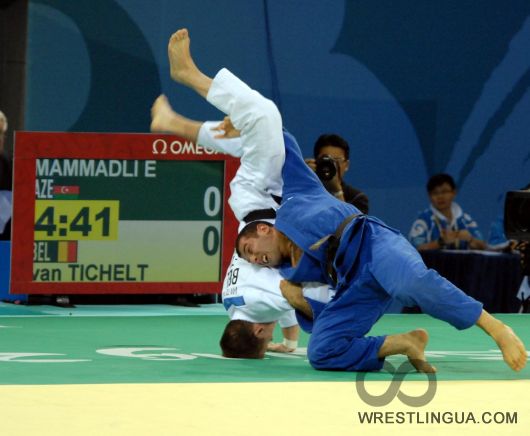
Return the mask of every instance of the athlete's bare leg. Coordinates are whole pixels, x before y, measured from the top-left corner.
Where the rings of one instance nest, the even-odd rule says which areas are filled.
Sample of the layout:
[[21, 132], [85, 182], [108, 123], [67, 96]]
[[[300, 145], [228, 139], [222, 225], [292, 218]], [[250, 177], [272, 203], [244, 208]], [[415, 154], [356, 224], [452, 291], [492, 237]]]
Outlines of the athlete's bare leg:
[[150, 129], [154, 132], [165, 132], [178, 135], [192, 141], [197, 142], [198, 133], [202, 124], [201, 122], [189, 119], [173, 111], [167, 99], [164, 95], [160, 95], [155, 101], [151, 109], [151, 118], [152, 120]]
[[511, 328], [495, 318], [487, 312], [483, 310], [476, 324], [492, 337], [497, 344], [503, 355], [504, 360], [509, 367], [518, 372], [525, 367], [527, 359], [527, 353], [524, 345], [517, 335], [513, 331]]
[[191, 56], [190, 49], [190, 40], [187, 29], [180, 29], [171, 36], [168, 46], [168, 54], [170, 65], [170, 73], [173, 80], [191, 88], [205, 98], [213, 80], [200, 71], [195, 64]]
[[[187, 29], [180, 29], [171, 36], [168, 46], [168, 53], [171, 77], [176, 81], [194, 90], [205, 98], [212, 83], [212, 79], [203, 74], [196, 66], [190, 54], [190, 40]], [[196, 141], [202, 123], [182, 116], [174, 112], [165, 96], [161, 95], [155, 101], [151, 110], [151, 131], [166, 132], [178, 135], [190, 140]]]
[[411, 363], [419, 372], [428, 373], [435, 373], [437, 369], [426, 361], [424, 352], [429, 338], [427, 332], [421, 328], [404, 334], [390, 335], [386, 337], [378, 353], [378, 357], [386, 357], [392, 355], [401, 354], [406, 355]]

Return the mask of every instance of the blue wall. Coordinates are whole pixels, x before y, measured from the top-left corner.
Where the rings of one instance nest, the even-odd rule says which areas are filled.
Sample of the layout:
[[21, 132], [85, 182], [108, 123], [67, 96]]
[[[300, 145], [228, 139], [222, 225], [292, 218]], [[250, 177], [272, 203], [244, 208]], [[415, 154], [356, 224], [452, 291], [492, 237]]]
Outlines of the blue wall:
[[296, 135], [306, 155], [310, 155], [315, 138], [322, 132], [336, 132], [349, 140], [353, 156], [347, 180], [367, 192], [371, 200], [371, 212], [406, 233], [417, 212], [429, 205], [424, 183], [433, 172], [450, 172], [460, 187], [457, 201], [475, 218], [486, 235], [491, 221], [502, 211], [504, 192], [530, 183], [530, 1], [510, 0], [508, 8], [502, 0], [411, 0], [405, 1], [233, 0], [218, 2], [207, 0], [31, 0], [30, 5], [26, 115], [26, 130], [89, 131], [148, 131], [150, 104], [160, 92], [166, 93], [177, 111], [195, 119], [216, 119], [222, 116], [188, 90], [170, 82], [165, 47], [172, 31], [186, 26], [192, 35], [192, 51], [199, 67], [211, 75], [225, 65], [254, 87], [277, 102], [282, 112], [285, 126]]

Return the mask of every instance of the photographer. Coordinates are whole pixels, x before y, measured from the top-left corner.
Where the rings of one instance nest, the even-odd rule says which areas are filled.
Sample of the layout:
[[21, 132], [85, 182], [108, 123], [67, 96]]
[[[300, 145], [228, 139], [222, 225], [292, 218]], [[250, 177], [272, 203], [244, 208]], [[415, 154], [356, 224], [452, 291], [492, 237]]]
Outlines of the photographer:
[[369, 210], [369, 200], [365, 193], [345, 183], [343, 179], [345, 174], [349, 168], [349, 145], [343, 138], [335, 134], [323, 134], [317, 140], [314, 146], [314, 158], [307, 158], [305, 161], [311, 169], [315, 171], [327, 190], [337, 198], [353, 205], [358, 208], [361, 212], [367, 214]]

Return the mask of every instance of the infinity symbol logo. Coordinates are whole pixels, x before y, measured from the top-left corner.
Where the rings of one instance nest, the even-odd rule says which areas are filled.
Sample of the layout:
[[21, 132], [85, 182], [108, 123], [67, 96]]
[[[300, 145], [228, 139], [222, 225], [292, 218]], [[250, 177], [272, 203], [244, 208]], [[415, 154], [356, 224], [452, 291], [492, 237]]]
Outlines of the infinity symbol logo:
[[412, 373], [416, 373], [416, 369], [407, 361], [403, 363], [396, 369], [390, 362], [385, 361], [383, 368], [393, 375], [392, 380], [387, 390], [382, 395], [373, 395], [367, 392], [365, 385], [366, 372], [358, 372], [356, 378], [356, 389], [359, 396], [366, 404], [376, 407], [380, 407], [388, 405], [396, 396], [403, 403], [412, 407], [420, 407], [426, 405], [434, 398], [437, 388], [436, 373], [426, 373], [428, 382], [426, 392], [419, 396], [409, 396], [401, 391], [400, 387], [407, 374]]

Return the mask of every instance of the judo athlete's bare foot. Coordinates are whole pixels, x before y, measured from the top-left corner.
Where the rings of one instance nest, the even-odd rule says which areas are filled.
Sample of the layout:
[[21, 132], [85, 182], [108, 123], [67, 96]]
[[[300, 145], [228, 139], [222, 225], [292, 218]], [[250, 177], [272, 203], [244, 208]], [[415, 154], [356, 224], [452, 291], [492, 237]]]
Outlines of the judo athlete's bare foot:
[[191, 56], [190, 49], [190, 40], [187, 29], [180, 29], [171, 36], [168, 46], [168, 54], [170, 66], [170, 74], [172, 79], [180, 83], [193, 89], [202, 96], [206, 97], [212, 80], [201, 72], [195, 64]]
[[477, 322], [477, 325], [493, 338], [502, 353], [504, 360], [509, 367], [515, 371], [520, 371], [525, 367], [527, 359], [527, 353], [524, 345], [517, 335], [513, 331], [511, 328], [495, 318], [485, 311], [483, 311]]
[[423, 329], [417, 329], [405, 334], [408, 341], [410, 341], [407, 352], [405, 353], [411, 363], [419, 372], [428, 373], [432, 373], [436, 372], [436, 368], [428, 363], [425, 358], [425, 349], [429, 339], [427, 331]]
[[202, 123], [186, 118], [173, 111], [165, 95], [160, 95], [155, 101], [151, 109], [151, 120], [152, 118], [150, 129], [153, 132], [165, 132], [178, 135], [190, 140], [196, 141], [201, 124]]
[[428, 373], [435, 373], [437, 369], [426, 361], [424, 352], [429, 338], [426, 331], [422, 329], [418, 329], [404, 334], [392, 335], [387, 336], [383, 344], [378, 353], [378, 357], [384, 357], [397, 354], [403, 354], [407, 356], [410, 362], [419, 372]]

